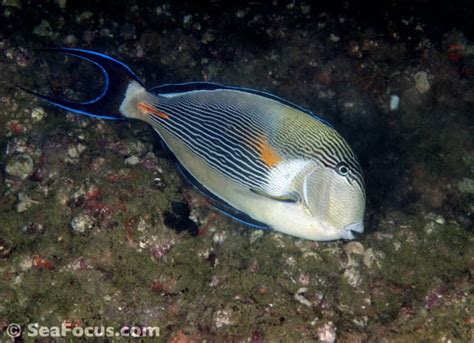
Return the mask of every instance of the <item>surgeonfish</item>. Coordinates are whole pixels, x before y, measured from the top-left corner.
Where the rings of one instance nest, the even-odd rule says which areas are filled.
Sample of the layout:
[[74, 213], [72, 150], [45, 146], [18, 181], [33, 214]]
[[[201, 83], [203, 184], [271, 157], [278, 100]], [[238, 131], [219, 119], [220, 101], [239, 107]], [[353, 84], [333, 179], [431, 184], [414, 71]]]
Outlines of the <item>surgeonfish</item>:
[[164, 85], [148, 89], [137, 75], [125, 64], [106, 55], [91, 51], [72, 48], [50, 48], [42, 50], [47, 52], [62, 53], [86, 60], [98, 66], [105, 77], [105, 85], [101, 94], [91, 101], [77, 102], [45, 95], [20, 87], [26, 91], [68, 111], [105, 119], [138, 119], [151, 125], [177, 159], [179, 169], [190, 182], [214, 201], [218, 209], [247, 225], [259, 228], [270, 228], [283, 233], [310, 240], [354, 239], [356, 234], [364, 231], [363, 222], [366, 198], [364, 181], [360, 165], [353, 151], [343, 138], [326, 122], [309, 111], [277, 96], [261, 91], [206, 82], [195, 82]]

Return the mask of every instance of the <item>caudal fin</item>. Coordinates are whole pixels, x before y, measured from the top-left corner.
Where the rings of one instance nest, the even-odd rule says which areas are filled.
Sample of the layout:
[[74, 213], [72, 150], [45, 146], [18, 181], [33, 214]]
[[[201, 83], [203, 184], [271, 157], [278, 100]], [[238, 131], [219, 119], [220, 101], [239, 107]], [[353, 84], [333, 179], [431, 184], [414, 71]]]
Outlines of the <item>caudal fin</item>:
[[119, 110], [121, 104], [125, 97], [126, 92], [130, 84], [135, 82], [143, 87], [143, 83], [135, 73], [125, 64], [108, 56], [92, 51], [73, 48], [48, 48], [39, 50], [46, 52], [62, 53], [77, 57], [88, 61], [98, 66], [101, 70], [105, 78], [105, 85], [101, 94], [95, 99], [85, 102], [76, 102], [56, 97], [40, 94], [34, 91], [26, 89], [21, 86], [17, 86], [25, 91], [66, 110], [94, 117], [106, 119], [122, 119], [123, 117]]

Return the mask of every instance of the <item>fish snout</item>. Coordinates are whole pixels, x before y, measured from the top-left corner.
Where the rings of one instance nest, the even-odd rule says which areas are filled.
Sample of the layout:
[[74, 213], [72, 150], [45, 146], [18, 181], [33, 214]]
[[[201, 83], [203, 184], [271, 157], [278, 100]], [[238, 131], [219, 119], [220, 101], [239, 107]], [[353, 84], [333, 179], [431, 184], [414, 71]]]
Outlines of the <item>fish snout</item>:
[[354, 239], [358, 237], [364, 230], [364, 226], [363, 222], [357, 222], [345, 226], [344, 229], [344, 230], [346, 233], [346, 237], [351, 237], [348, 239]]

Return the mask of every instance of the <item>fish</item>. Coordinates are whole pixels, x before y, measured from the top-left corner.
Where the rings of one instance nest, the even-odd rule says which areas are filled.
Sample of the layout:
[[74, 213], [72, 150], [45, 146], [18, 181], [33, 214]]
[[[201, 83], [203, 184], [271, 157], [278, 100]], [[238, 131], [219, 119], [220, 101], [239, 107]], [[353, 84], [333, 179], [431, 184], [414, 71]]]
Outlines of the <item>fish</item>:
[[175, 155], [180, 173], [200, 191], [210, 198], [217, 209], [244, 224], [259, 229], [269, 229], [303, 239], [321, 241], [355, 238], [364, 231], [364, 217], [366, 201], [365, 183], [360, 163], [348, 143], [328, 122], [304, 108], [273, 94], [248, 88], [223, 85], [211, 82], [189, 82], [147, 87], [126, 64], [102, 53], [76, 48], [47, 48], [42, 50], [49, 53], [65, 54], [88, 61], [100, 69], [105, 80], [102, 92], [94, 99], [84, 102], [78, 102], [43, 94], [18, 86], [23, 90], [67, 111], [103, 119], [116, 120], [125, 119], [140, 120], [152, 126], [164, 144]]

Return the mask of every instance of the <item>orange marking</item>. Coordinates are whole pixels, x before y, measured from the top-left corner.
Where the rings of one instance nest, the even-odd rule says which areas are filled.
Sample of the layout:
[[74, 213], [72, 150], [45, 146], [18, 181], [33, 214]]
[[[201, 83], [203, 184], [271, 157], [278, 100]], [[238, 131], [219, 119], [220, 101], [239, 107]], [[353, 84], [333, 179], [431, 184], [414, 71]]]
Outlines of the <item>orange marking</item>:
[[283, 159], [278, 153], [270, 144], [267, 137], [262, 135], [257, 138], [258, 143], [253, 142], [249, 142], [249, 144], [255, 147], [259, 151], [261, 160], [269, 167], [272, 167], [278, 164]]
[[163, 119], [169, 119], [169, 115], [157, 109], [151, 105], [147, 103], [143, 102], [141, 102], [137, 104], [137, 107], [140, 112], [144, 114], [154, 114], [158, 116]]

